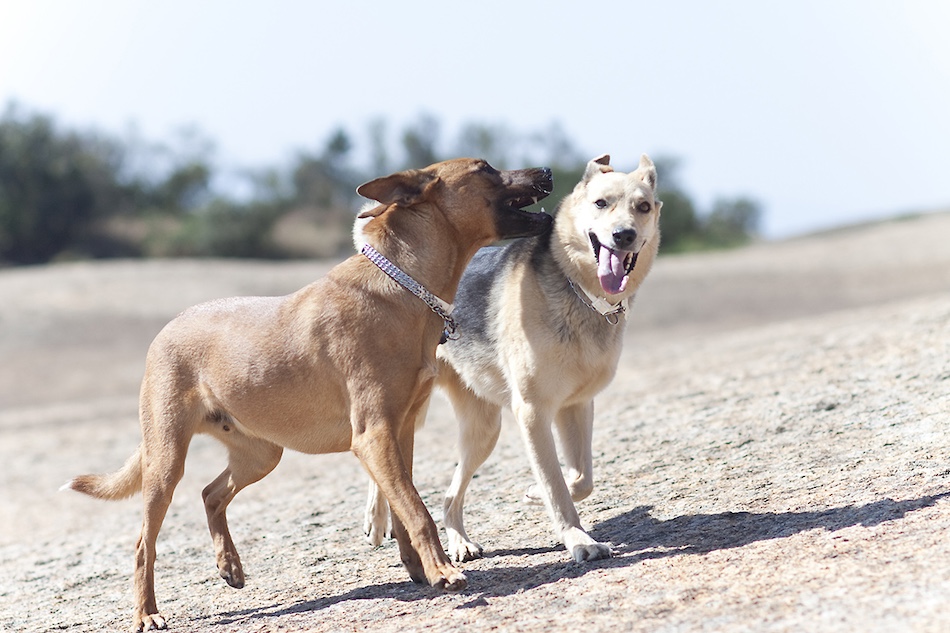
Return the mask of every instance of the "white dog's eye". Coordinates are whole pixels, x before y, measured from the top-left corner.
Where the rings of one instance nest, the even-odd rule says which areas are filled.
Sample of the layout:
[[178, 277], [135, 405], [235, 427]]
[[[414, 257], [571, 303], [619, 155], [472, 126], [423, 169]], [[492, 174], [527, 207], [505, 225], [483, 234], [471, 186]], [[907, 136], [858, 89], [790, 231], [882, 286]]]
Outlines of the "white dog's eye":
[[638, 210], [639, 211], [643, 213], [647, 213], [651, 211], [651, 206], [649, 202], [644, 201], [639, 204], [637, 208]]
[[602, 209], [606, 208], [607, 204], [606, 200], [602, 199], [599, 199], [594, 202], [595, 207], [599, 208], [597, 209]]

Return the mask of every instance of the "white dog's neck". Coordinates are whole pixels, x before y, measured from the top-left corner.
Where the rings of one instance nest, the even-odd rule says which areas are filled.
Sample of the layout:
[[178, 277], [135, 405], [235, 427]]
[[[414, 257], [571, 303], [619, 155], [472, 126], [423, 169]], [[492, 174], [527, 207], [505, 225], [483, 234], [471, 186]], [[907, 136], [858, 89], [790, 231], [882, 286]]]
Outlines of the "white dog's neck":
[[613, 303], [602, 297], [592, 294], [580, 283], [575, 284], [568, 275], [566, 277], [571, 287], [581, 300], [586, 305], [593, 311], [598, 313], [606, 319], [611, 324], [616, 325], [624, 315], [628, 308], [629, 298], [625, 296], [617, 303]]

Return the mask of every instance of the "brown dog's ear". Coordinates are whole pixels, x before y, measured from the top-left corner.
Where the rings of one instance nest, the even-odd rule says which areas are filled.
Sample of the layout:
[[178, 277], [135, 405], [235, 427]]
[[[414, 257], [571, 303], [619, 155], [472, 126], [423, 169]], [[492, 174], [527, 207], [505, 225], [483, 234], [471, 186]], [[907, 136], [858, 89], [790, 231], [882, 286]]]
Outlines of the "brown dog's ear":
[[[368, 182], [362, 185], [357, 189], [357, 193], [362, 196], [379, 202], [385, 205], [397, 204], [403, 206], [411, 206], [424, 200], [428, 191], [438, 180], [434, 174], [420, 170], [407, 170]], [[363, 212], [372, 215], [377, 215], [383, 211], [380, 207]]]
[[612, 167], [609, 164], [610, 157], [609, 154], [604, 154], [589, 161], [586, 168], [583, 180], [586, 181], [598, 173], [606, 173], [614, 171]]
[[633, 174], [649, 185], [651, 189], [656, 189], [657, 181], [657, 172], [653, 162], [646, 154], [642, 154], [640, 160], [638, 168]]

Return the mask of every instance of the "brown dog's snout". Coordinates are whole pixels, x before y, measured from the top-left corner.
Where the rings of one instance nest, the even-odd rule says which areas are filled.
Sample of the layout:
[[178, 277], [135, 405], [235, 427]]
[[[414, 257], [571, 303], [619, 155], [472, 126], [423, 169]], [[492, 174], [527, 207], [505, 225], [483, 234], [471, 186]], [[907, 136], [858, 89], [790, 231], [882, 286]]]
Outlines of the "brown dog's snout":
[[551, 169], [547, 167], [541, 167], [516, 170], [502, 171], [503, 184], [508, 188], [518, 189], [523, 192], [525, 198], [533, 198], [532, 203], [548, 196], [553, 190], [553, 174]]
[[541, 173], [540, 176], [540, 180], [536, 185], [540, 192], [545, 196], [549, 195], [553, 190], [553, 173], [550, 167], [542, 167], [544, 168], [539, 168]]
[[501, 172], [504, 193], [496, 210], [496, 238], [501, 239], [510, 239], [534, 236], [547, 232], [553, 223], [553, 216], [540, 212], [535, 213], [524, 211], [525, 208], [547, 197], [553, 190], [553, 177], [551, 169], [546, 167], [541, 167]]

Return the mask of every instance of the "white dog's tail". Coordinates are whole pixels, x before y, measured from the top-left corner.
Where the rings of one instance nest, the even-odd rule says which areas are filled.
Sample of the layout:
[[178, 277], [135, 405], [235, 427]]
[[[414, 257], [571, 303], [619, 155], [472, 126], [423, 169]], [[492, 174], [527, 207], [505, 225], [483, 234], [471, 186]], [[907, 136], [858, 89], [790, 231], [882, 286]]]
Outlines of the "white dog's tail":
[[115, 500], [127, 498], [140, 491], [142, 487], [142, 449], [140, 445], [119, 471], [105, 475], [81, 475], [69, 481], [60, 488], [60, 490], [71, 489], [100, 499]]

